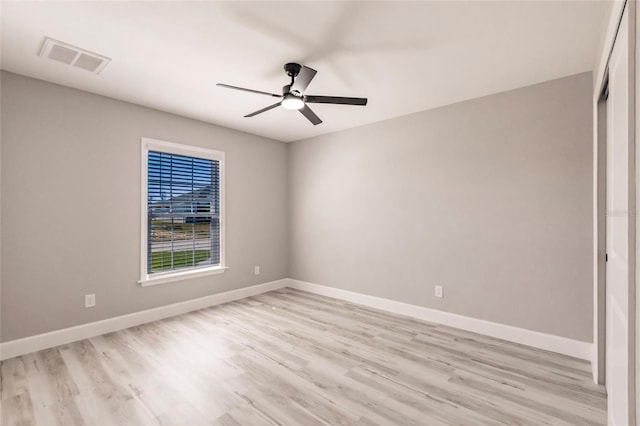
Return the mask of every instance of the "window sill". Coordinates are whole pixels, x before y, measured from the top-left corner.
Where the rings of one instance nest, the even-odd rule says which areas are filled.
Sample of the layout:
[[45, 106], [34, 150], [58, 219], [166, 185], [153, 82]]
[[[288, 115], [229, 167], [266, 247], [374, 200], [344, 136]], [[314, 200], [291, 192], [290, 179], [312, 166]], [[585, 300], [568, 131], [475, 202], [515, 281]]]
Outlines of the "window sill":
[[170, 273], [163, 274], [155, 276], [151, 276], [147, 275], [146, 278], [139, 280], [138, 282], [143, 287], [161, 284], [199, 277], [224, 273], [229, 268], [225, 266], [216, 266], [216, 267], [197, 269], [193, 270]]

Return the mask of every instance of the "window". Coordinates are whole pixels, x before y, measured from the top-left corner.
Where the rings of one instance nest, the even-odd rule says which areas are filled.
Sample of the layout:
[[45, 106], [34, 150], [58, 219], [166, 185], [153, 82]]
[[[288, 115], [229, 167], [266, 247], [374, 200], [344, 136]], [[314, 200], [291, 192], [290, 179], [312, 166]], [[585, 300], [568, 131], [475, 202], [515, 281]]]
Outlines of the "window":
[[142, 182], [143, 205], [142, 210], [142, 240], [141, 285], [157, 284], [197, 276], [224, 272], [223, 203], [224, 153], [217, 151], [143, 138], [142, 143], [142, 161], [143, 165]]

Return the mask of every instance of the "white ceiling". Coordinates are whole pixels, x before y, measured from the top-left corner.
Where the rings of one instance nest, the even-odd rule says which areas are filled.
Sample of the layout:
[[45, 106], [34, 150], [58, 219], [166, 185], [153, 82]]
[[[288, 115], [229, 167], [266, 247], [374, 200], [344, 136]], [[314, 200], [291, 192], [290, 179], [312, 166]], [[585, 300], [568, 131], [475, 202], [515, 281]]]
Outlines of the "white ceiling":
[[[596, 1], [486, 1], [396, 2], [3, 2], [1, 13], [1, 65], [5, 70], [284, 141], [293, 141], [586, 71], [592, 70], [611, 3]], [[274, 98], [216, 87], [218, 82], [278, 93], [288, 80], [282, 68], [284, 62], [298, 61], [319, 71], [306, 94], [369, 97], [368, 107], [311, 105], [324, 122], [315, 127], [298, 112], [277, 108], [250, 119], [242, 116], [273, 103]], [[37, 56], [46, 36], [110, 57], [113, 61], [98, 75]]]

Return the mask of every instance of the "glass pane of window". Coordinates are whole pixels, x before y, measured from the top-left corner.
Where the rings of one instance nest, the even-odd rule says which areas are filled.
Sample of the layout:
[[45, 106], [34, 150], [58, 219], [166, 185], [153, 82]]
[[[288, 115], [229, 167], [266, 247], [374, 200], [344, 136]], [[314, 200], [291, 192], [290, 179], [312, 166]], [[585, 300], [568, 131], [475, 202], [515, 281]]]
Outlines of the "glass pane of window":
[[148, 251], [147, 270], [149, 274], [160, 272], [215, 265], [220, 265], [220, 238], [219, 161], [211, 160], [153, 151], [148, 152]]

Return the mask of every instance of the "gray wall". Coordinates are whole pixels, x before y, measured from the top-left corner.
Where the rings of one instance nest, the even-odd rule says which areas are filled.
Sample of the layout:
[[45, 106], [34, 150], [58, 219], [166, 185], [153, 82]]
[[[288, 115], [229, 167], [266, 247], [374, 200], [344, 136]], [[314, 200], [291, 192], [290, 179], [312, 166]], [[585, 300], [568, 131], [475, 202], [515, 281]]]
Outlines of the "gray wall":
[[[1, 230], [2, 234], [1, 340], [5, 341], [287, 277], [287, 146], [282, 143], [21, 76], [2, 72]], [[229, 270], [223, 274], [143, 288], [137, 282], [140, 272], [140, 137], [147, 137], [226, 151], [226, 253]], [[85, 293], [96, 293], [97, 307], [84, 309]], [[253, 265], [261, 265], [261, 276], [253, 275]]]
[[[5, 72], [2, 76], [1, 226], [1, 341], [5, 341], [290, 276], [294, 278], [586, 341], [592, 341], [591, 76], [587, 73], [295, 143], [290, 145]], [[226, 151], [227, 273], [145, 288], [139, 286], [140, 216], [140, 137], [148, 137]], [[88, 310], [83, 307], [85, 293], [97, 294], [97, 307]], [[445, 285], [445, 299], [434, 298], [433, 285]], [[261, 265], [261, 276], [253, 275], [253, 265]]]
[[[290, 277], [473, 317], [585, 341], [592, 341], [592, 138], [591, 73], [586, 73], [294, 143], [289, 148]], [[444, 285], [444, 299], [434, 298], [434, 285]]]

